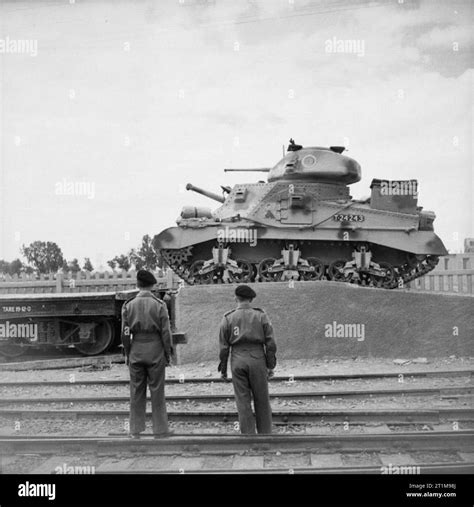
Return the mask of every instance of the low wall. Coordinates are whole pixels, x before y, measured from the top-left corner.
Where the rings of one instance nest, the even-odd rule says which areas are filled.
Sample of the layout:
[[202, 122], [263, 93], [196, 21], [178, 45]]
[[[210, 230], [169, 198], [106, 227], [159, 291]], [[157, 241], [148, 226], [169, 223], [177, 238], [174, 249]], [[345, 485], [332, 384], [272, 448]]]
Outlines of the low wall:
[[[468, 296], [413, 292], [406, 290], [389, 290], [359, 287], [335, 282], [295, 282], [292, 289], [286, 281], [281, 283], [251, 284], [258, 295], [252, 305], [263, 308], [267, 312], [274, 327], [278, 350], [277, 357], [281, 359], [292, 359], [313, 357], [377, 357], [400, 358], [458, 356], [474, 356], [474, 297]], [[180, 348], [180, 362], [218, 360], [218, 331], [221, 318], [225, 312], [235, 307], [233, 295], [236, 286], [230, 285], [184, 287], [177, 296], [177, 323], [179, 330], [187, 333], [188, 343]]]
[[[136, 285], [136, 270], [116, 272], [94, 272], [82, 271], [65, 273], [61, 272], [37, 275], [33, 274], [10, 275], [0, 274], [0, 294], [15, 294], [50, 293], [99, 292], [116, 292], [134, 289]], [[157, 279], [157, 289], [176, 288], [179, 283], [179, 278], [171, 271], [156, 270], [154, 274]]]

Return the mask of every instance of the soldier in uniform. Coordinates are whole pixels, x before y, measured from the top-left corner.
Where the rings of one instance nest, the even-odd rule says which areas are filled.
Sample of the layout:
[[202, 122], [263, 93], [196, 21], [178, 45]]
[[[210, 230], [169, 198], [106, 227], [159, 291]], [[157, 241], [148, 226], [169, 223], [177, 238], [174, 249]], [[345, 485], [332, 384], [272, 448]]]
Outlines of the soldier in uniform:
[[130, 437], [139, 439], [139, 434], [145, 430], [146, 400], [147, 381], [150, 389], [152, 408], [153, 432], [155, 436], [169, 436], [165, 396], [165, 367], [170, 365], [172, 351], [170, 323], [165, 303], [153, 295], [151, 291], [157, 281], [151, 272], [144, 270], [139, 270], [137, 274], [137, 286], [139, 293], [133, 298], [125, 303], [122, 308], [122, 341], [126, 358], [130, 373]]
[[[235, 298], [238, 304], [237, 308], [225, 314], [220, 325], [220, 363], [218, 369], [221, 373], [222, 378], [227, 379], [227, 371], [228, 357], [231, 350], [231, 363], [232, 379], [239, 418], [240, 431], [244, 434], [255, 434], [255, 429], [259, 433], [272, 433], [272, 416], [268, 388], [268, 380], [273, 374], [276, 363], [276, 344], [274, 339], [272, 326], [265, 312], [261, 309], [249, 306], [256, 294], [251, 287], [244, 285], [239, 285], [235, 291]], [[252, 412], [251, 401], [253, 397], [255, 412], [255, 420]]]

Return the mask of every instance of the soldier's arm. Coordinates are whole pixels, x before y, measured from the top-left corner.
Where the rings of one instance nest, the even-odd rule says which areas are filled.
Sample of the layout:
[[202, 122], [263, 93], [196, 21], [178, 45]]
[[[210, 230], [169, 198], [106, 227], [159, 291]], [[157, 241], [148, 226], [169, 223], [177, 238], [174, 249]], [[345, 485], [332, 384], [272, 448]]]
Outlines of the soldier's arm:
[[160, 304], [159, 312], [160, 332], [161, 338], [163, 343], [165, 355], [168, 360], [170, 359], [172, 352], [172, 336], [168, 314], [167, 309], [165, 304]]
[[229, 328], [228, 323], [226, 317], [223, 317], [220, 325], [219, 338], [219, 344], [220, 348], [219, 357], [220, 359], [219, 370], [222, 374], [226, 374], [229, 354], [230, 348], [228, 337], [228, 332]]
[[130, 352], [131, 342], [130, 338], [131, 338], [130, 328], [129, 325], [126, 304], [123, 304], [121, 312], [121, 339], [125, 356], [128, 358]]
[[265, 339], [265, 345], [266, 361], [268, 369], [274, 369], [276, 365], [276, 349], [277, 351], [276, 343], [274, 339], [274, 333], [272, 325], [267, 315], [264, 312], [262, 315], [262, 323]]

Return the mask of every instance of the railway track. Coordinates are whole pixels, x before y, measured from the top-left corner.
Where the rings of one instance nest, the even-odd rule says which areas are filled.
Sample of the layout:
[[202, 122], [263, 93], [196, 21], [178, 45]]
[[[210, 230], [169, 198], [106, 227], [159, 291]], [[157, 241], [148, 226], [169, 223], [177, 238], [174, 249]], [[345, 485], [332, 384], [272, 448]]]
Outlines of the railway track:
[[204, 454], [214, 452], [238, 453], [243, 451], [282, 452], [315, 451], [320, 452], [324, 450], [352, 451], [411, 450], [451, 450], [455, 447], [471, 453], [474, 449], [474, 430], [460, 430], [456, 431], [410, 432], [369, 434], [307, 435], [282, 435], [278, 434], [253, 436], [220, 434], [183, 434], [175, 433], [172, 437], [155, 439], [150, 436], [145, 436], [138, 440], [115, 436], [103, 437], [18, 437], [0, 437], [0, 448], [6, 455], [15, 452], [25, 452], [41, 454], [57, 454], [75, 452], [97, 452], [105, 455], [121, 452], [152, 454], [158, 451], [162, 453], [167, 452], [182, 454], [194, 452]]
[[124, 356], [120, 353], [110, 353], [106, 354], [93, 356], [86, 356], [79, 354], [72, 354], [65, 357], [61, 357], [57, 355], [38, 357], [32, 356], [24, 357], [22, 356], [15, 358], [15, 362], [9, 361], [0, 362], [0, 372], [5, 371], [22, 371], [37, 370], [66, 369], [84, 367], [93, 367], [110, 366], [115, 363], [124, 363]]
[[[356, 374], [282, 375], [271, 380], [275, 434], [251, 437], [239, 435], [235, 426], [238, 418], [233, 402], [232, 385], [217, 377], [189, 377], [167, 378], [170, 393], [167, 397], [169, 419], [177, 434], [167, 439], [156, 439], [146, 436], [137, 441], [126, 438], [126, 424], [129, 414], [129, 397], [114, 389], [129, 387], [128, 379], [88, 379], [44, 381], [1, 381], [0, 418], [11, 436], [0, 437], [0, 454], [28, 461], [28, 455], [36, 460], [60, 459], [64, 455], [79, 457], [82, 463], [88, 455], [98, 466], [97, 473], [177, 473], [182, 469], [196, 473], [289, 473], [356, 473], [381, 473], [381, 467], [394, 456], [420, 467], [419, 473], [472, 473], [474, 469], [474, 408], [466, 402], [472, 398], [472, 369], [438, 371], [376, 372]], [[369, 408], [355, 401], [373, 398], [384, 407], [385, 397], [396, 404], [388, 408]], [[321, 401], [353, 400], [352, 406], [321, 407]], [[80, 432], [87, 436], [96, 432], [110, 435], [101, 437], [68, 436]], [[362, 380], [356, 387], [345, 382]], [[55, 432], [55, 437], [40, 435]], [[13, 429], [20, 421], [19, 430]], [[63, 408], [54, 404], [67, 404]], [[320, 405], [309, 406], [315, 401]]]
[[[94, 473], [201, 473], [298, 473], [383, 473], [383, 467], [392, 466], [391, 460], [398, 460], [398, 466], [405, 461], [409, 468], [418, 468], [407, 473], [473, 473], [474, 465], [470, 451], [474, 450], [474, 430], [461, 430], [457, 432], [440, 431], [431, 433], [407, 432], [395, 434], [347, 435], [264, 435], [254, 436], [205, 434], [201, 435], [176, 434], [168, 439], [155, 439], [147, 437], [137, 440], [111, 436], [103, 438], [63, 437], [7, 437], [0, 438], [0, 448], [4, 456], [42, 457], [43, 461], [39, 468], [42, 473], [53, 473], [54, 466], [70, 456], [81, 456], [82, 463], [95, 463], [97, 468]], [[435, 458], [427, 462], [427, 456]]]
[[[396, 396], [436, 396], [449, 399], [463, 397], [473, 394], [474, 385], [466, 386], [432, 387], [398, 388], [360, 389], [348, 389], [340, 390], [328, 389], [316, 391], [284, 392], [270, 393], [270, 398], [274, 400], [282, 399], [287, 400], [312, 400], [320, 398], [362, 398]], [[0, 398], [0, 405], [10, 405], [27, 404], [38, 405], [60, 403], [72, 403], [76, 404], [89, 403], [129, 403], [129, 396], [85, 396], [81, 397], [65, 396], [61, 397], [36, 398], [28, 397]], [[209, 403], [230, 401], [234, 399], [233, 393], [226, 394], [175, 394], [166, 396], [167, 402], [202, 402]]]
[[[346, 474], [350, 475], [357, 474], [380, 474], [384, 466], [379, 465], [377, 466], [321, 467], [299, 467], [261, 468], [245, 469], [240, 473], [261, 475], [269, 473], [281, 475], [285, 474]], [[427, 463], [421, 463], [416, 466], [419, 474], [470, 474], [474, 473], [474, 463], [470, 462], [442, 462], [433, 464]], [[211, 473], [222, 475], [232, 475], [236, 473], [236, 469], [230, 468], [217, 468], [215, 469], [194, 469], [190, 470], [193, 474], [206, 475]], [[157, 470], [137, 469], [132, 470], [131, 469], [117, 471], [101, 472], [98, 473], [118, 475], [124, 474], [128, 475], [132, 473], [142, 475], [151, 474], [155, 475]], [[178, 470], [172, 469], [159, 470], [160, 474], [170, 475], [180, 473], [186, 473], [182, 468]]]
[[[273, 423], [280, 424], [348, 423], [355, 424], [382, 423], [399, 424], [437, 424], [448, 421], [459, 422], [474, 421], [474, 408], [454, 408], [419, 409], [354, 409], [334, 410], [334, 409], [273, 411]], [[0, 408], [0, 417], [19, 419], [32, 418], [36, 420], [43, 419], [63, 418], [76, 420], [80, 419], [101, 420], [113, 418], [128, 418], [130, 410], [120, 410], [58, 409], [16, 409]], [[195, 422], [202, 423], [218, 422], [223, 423], [238, 421], [238, 415], [236, 411], [220, 410], [168, 410], [168, 420], [183, 423]], [[151, 418], [151, 412], [147, 412], [147, 417]]]
[[[285, 382], [291, 383], [302, 382], [319, 382], [345, 380], [355, 380], [394, 379], [401, 381], [402, 379], [417, 378], [467, 377], [471, 379], [474, 373], [472, 369], [452, 369], [454, 370], [416, 371], [402, 371], [362, 373], [346, 374], [329, 374], [295, 375], [289, 374], [285, 376], [276, 376], [270, 379], [270, 383]], [[93, 385], [110, 386], [129, 385], [129, 379], [123, 379], [101, 380], [91, 379], [74, 379], [74, 380], [34, 381], [0, 381], [0, 387], [45, 386], [54, 387], [76, 385]], [[196, 384], [225, 383], [227, 382], [219, 377], [187, 377], [183, 375], [177, 378], [169, 377], [165, 380], [167, 384]]]

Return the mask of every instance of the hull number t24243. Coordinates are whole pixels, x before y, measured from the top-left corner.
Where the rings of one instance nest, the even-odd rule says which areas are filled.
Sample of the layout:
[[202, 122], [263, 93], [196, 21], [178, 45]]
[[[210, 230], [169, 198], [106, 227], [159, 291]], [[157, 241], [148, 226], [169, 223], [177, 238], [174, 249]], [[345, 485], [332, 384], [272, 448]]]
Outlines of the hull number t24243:
[[333, 216], [334, 220], [343, 222], [363, 222], [365, 219], [364, 215], [354, 214], [337, 214]]

